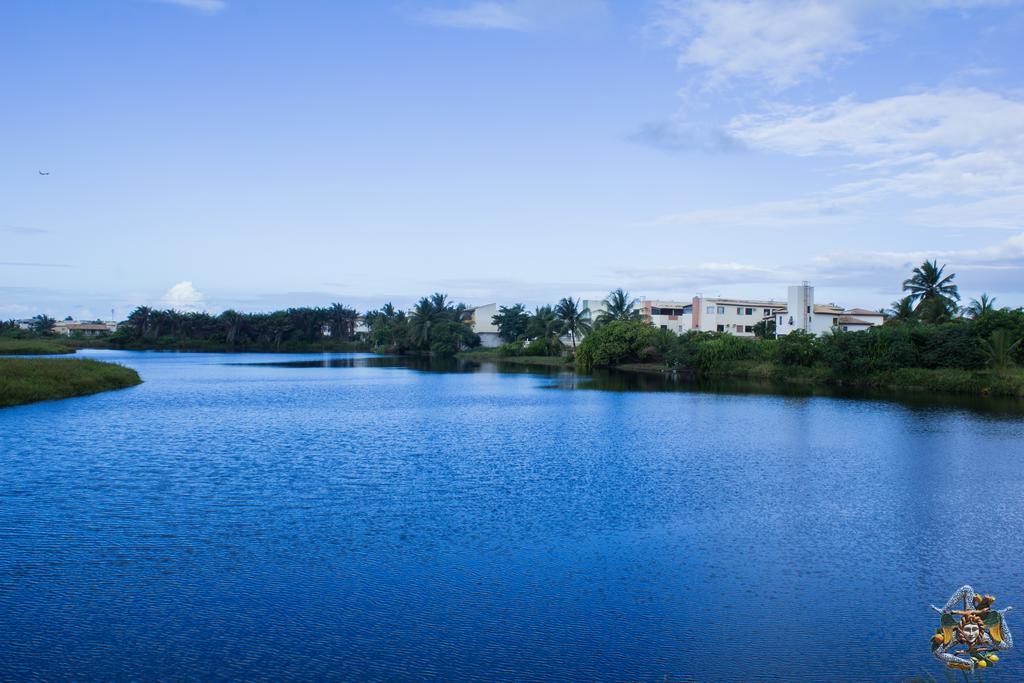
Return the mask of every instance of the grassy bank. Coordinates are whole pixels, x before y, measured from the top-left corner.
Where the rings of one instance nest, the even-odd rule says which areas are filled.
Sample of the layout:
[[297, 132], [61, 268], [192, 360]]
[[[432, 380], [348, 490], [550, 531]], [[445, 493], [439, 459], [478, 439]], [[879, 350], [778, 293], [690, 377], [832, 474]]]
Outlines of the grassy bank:
[[817, 365], [812, 367], [788, 366], [766, 361], [734, 361], [721, 364], [713, 370], [703, 371], [700, 376], [711, 379], [739, 379], [790, 384], [811, 385], [815, 384], [880, 389], [920, 391], [1024, 398], [1024, 370], [1017, 368], [1009, 369], [1001, 373], [985, 370], [966, 370], [950, 368], [927, 369], [923, 368], [904, 368], [852, 377], [839, 375], [826, 366]]
[[551, 367], [571, 367], [573, 363], [564, 356], [509, 356], [503, 355], [496, 349], [487, 349], [480, 348], [459, 353], [455, 356], [462, 360], [470, 360], [480, 362], [495, 362], [524, 365]]
[[68, 354], [74, 353], [75, 349], [63, 340], [44, 338], [22, 339], [0, 337], [0, 355], [35, 355]]
[[82, 396], [109, 390], [124, 388], [140, 384], [141, 380], [136, 371], [119, 365], [85, 359], [20, 359], [0, 359], [0, 408], [35, 402]]

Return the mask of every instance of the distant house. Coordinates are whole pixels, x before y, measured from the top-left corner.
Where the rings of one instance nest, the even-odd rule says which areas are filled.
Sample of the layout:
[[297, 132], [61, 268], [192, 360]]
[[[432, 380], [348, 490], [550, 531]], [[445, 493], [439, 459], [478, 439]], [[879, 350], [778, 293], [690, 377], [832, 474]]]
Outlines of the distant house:
[[497, 314], [497, 303], [492, 303], [465, 309], [462, 320], [480, 337], [482, 347], [493, 348], [500, 346], [502, 342], [498, 334], [498, 327], [492, 322], [493, 316]]
[[116, 329], [116, 324], [100, 323], [91, 323], [69, 322], [59, 322], [54, 325], [54, 332], [59, 335], [72, 336], [94, 337], [107, 335]]

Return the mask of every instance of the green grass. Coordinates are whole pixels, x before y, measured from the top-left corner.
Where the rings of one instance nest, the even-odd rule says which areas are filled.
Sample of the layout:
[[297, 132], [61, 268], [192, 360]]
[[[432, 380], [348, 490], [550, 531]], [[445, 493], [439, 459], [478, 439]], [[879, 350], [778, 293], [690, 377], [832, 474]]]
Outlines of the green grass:
[[0, 359], [0, 407], [6, 407], [34, 402], [67, 398], [134, 386], [142, 382], [136, 371], [120, 365], [85, 359], [8, 359]]
[[907, 368], [855, 377], [839, 377], [827, 367], [821, 365], [810, 367], [786, 366], [770, 362], [748, 361], [731, 361], [701, 375], [710, 378], [727, 378], [807, 385], [819, 384], [880, 389], [891, 389], [1023, 398], [1024, 394], [1024, 369], [1012, 368], [1002, 373], [985, 370]]
[[34, 355], [67, 354], [74, 353], [75, 349], [63, 341], [58, 339], [39, 338], [35, 339], [21, 339], [0, 337], [0, 355]]
[[570, 365], [572, 363], [564, 356], [505, 356], [500, 354], [497, 349], [487, 348], [479, 348], [458, 353], [456, 357], [463, 360], [484, 361], [536, 366], [557, 367]]

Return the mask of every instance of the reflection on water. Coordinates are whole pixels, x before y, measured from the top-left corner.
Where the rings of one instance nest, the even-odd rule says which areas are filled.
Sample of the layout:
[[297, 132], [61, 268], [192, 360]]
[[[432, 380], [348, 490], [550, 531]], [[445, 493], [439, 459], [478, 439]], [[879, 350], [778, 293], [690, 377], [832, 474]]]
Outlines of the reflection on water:
[[[135, 367], [146, 382], [129, 390], [0, 410], [0, 680], [408, 680], [865, 681], [946, 680], [928, 645], [938, 619], [927, 605], [942, 602], [963, 582], [1024, 607], [1024, 420], [946, 407], [921, 409], [897, 402], [754, 393], [754, 389], [695, 390], [665, 377], [606, 373], [583, 379], [559, 369], [356, 356], [189, 354], [95, 351], [82, 354]], [[1024, 681], [1024, 654], [1011, 649], [984, 680]]]
[[426, 372], [453, 373], [492, 373], [537, 375], [556, 379], [549, 388], [635, 392], [697, 392], [742, 395], [773, 395], [795, 397], [827, 397], [857, 400], [892, 401], [908, 407], [927, 409], [943, 408], [969, 410], [996, 416], [1024, 417], [1024, 400], [1005, 397], [990, 397], [907, 390], [874, 389], [719, 379], [711, 380], [696, 380], [683, 373], [667, 373], [597, 370], [591, 375], [578, 375], [566, 367], [531, 365], [507, 362], [477, 361], [464, 359], [409, 356], [386, 356], [360, 355], [348, 357], [327, 356], [315, 359], [272, 361], [250, 364], [268, 367], [291, 368], [400, 368]]

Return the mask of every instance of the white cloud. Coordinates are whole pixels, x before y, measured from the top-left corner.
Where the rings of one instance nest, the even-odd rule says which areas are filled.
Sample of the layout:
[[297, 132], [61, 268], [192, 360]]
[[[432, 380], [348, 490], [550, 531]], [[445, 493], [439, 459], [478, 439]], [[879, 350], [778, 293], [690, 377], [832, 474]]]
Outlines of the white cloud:
[[829, 67], [867, 48], [873, 38], [872, 29], [893, 21], [906, 20], [921, 12], [948, 10], [965, 11], [982, 7], [1018, 4], [1019, 0], [812, 0], [662, 0], [662, 11], [651, 27], [667, 44], [679, 49], [679, 67], [699, 74], [698, 81], [705, 90], [738, 84], [782, 90], [823, 75]]
[[422, 22], [445, 27], [468, 29], [486, 29], [520, 31], [532, 31], [553, 29], [570, 23], [603, 17], [608, 11], [605, 0], [560, 0], [554, 3], [543, 0], [506, 0], [501, 2], [490, 0], [469, 3], [453, 8], [435, 8], [422, 11], [415, 16]]
[[161, 300], [162, 305], [175, 310], [182, 311], [198, 311], [205, 310], [206, 306], [205, 296], [194, 287], [192, 281], [184, 281], [176, 284], [165, 293]]
[[653, 224], [669, 224], [679, 226], [726, 228], [763, 228], [768, 229], [845, 224], [852, 220], [851, 210], [865, 202], [861, 197], [852, 196], [830, 197], [826, 195], [805, 198], [754, 203], [723, 208], [688, 211], [659, 217]]
[[205, 13], [212, 14], [224, 10], [227, 6], [226, 0], [153, 0], [165, 4], [173, 5]]
[[843, 3], [811, 1], [783, 2], [764, 0], [744, 0], [723, 2], [712, 0], [664, 2], [664, 11], [655, 25], [669, 43], [680, 48], [679, 67], [695, 67], [703, 72], [705, 86], [712, 88], [723, 86], [737, 80], [759, 79], [778, 89], [789, 87], [810, 76], [818, 76], [826, 64], [837, 57], [860, 50], [863, 46], [857, 39], [857, 28]]
[[735, 117], [727, 127], [727, 134], [750, 149], [801, 156], [831, 155], [850, 158], [845, 170], [855, 177], [826, 191], [807, 197], [669, 215], [658, 220], [662, 223], [768, 228], [834, 224], [855, 221], [871, 204], [891, 199], [920, 202], [941, 199], [943, 204], [912, 209], [907, 217], [909, 223], [946, 228], [987, 228], [1020, 229], [1024, 204], [1024, 100], [973, 88], [897, 96], [863, 103], [847, 98], [816, 107], [776, 108], [768, 113]]
[[861, 103], [847, 97], [820, 107], [781, 108], [771, 113], [736, 117], [729, 125], [729, 133], [752, 147], [804, 156], [830, 152], [887, 159], [913, 153], [974, 150], [1024, 142], [1024, 103], [996, 93], [972, 89], [962, 89], [897, 96]]

